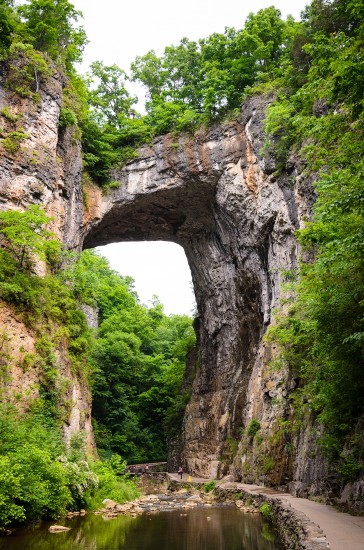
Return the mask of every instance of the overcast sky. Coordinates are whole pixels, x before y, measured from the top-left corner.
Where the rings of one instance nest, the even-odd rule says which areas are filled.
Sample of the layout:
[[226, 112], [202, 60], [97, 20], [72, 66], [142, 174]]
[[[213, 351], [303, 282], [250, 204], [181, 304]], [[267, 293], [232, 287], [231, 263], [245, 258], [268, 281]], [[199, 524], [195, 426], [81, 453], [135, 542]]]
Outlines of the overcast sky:
[[[308, 2], [304, 0], [257, 0], [249, 2], [242, 0], [186, 0], [182, 3], [165, 0], [129, 0], [125, 2], [121, 0], [72, 0], [75, 7], [83, 12], [84, 18], [82, 23], [90, 41], [86, 48], [82, 70], [86, 71], [89, 64], [95, 60], [102, 60], [106, 65], [116, 64], [127, 72], [131, 63], [137, 55], [143, 55], [153, 48], [160, 56], [165, 46], [176, 44], [184, 37], [194, 40], [206, 37], [214, 32], [223, 32], [225, 27], [242, 28], [248, 14], [273, 5], [282, 11], [283, 18], [290, 14], [299, 19], [300, 13]], [[171, 243], [126, 243], [112, 244], [99, 250], [108, 258], [112, 267], [124, 275], [131, 275], [135, 280], [135, 286], [142, 302], [147, 305], [153, 294], [158, 295], [165, 307], [166, 313], [190, 314], [194, 307], [194, 297], [192, 292], [189, 268], [182, 248]], [[141, 95], [140, 90], [130, 88], [135, 93]]]

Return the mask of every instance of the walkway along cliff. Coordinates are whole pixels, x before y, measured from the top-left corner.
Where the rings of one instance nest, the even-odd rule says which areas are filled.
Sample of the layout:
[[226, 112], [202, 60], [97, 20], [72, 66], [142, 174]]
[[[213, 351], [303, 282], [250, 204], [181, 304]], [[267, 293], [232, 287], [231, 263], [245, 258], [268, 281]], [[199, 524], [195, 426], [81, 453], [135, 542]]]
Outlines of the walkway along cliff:
[[[200, 476], [219, 477], [230, 473], [238, 480], [278, 485], [287, 483], [295, 494], [317, 494], [327, 491], [328, 467], [317, 449], [310, 419], [294, 434], [282, 430], [282, 424], [294, 415], [289, 396], [297, 382], [287, 368], [273, 369], [276, 348], [263, 340], [267, 329], [274, 321], [273, 312], [279, 306], [286, 273], [296, 268], [299, 254], [294, 233], [310, 215], [310, 208], [314, 200], [311, 177], [301, 176], [301, 167], [294, 157], [289, 159], [288, 170], [277, 178], [273, 157], [261, 153], [264, 144], [263, 123], [266, 108], [272, 97], [252, 97], [242, 107], [241, 114], [235, 120], [198, 131], [195, 135], [163, 136], [139, 150], [139, 157], [114, 173], [112, 179], [120, 185], [106, 193], [92, 184], [82, 184], [81, 146], [71, 127], [60, 129], [58, 123], [62, 94], [61, 78], [51, 77], [41, 90], [39, 103], [15, 96], [3, 86], [0, 90], [0, 110], [7, 106], [20, 118], [25, 136], [17, 153], [9, 153], [0, 144], [0, 209], [25, 208], [31, 204], [41, 204], [53, 218], [53, 229], [70, 250], [79, 250], [118, 241], [157, 240], [173, 241], [183, 246], [191, 269], [198, 309], [199, 347], [191, 398], [186, 410], [180, 442], [174, 444], [181, 449], [181, 459], [188, 471]], [[79, 384], [65, 368], [64, 376], [71, 378], [70, 398], [73, 404], [66, 425], [68, 433], [82, 428], [87, 430], [91, 442], [89, 389]], [[12, 352], [16, 354], [19, 339], [26, 339], [31, 349], [31, 336], [24, 327], [17, 327], [10, 310], [2, 308], [2, 322], [7, 324], [15, 342]], [[25, 391], [36, 379], [36, 375], [14, 370], [6, 391]], [[252, 420], [259, 431], [259, 438], [252, 437]], [[0, 122], [3, 127], [10, 123], [2, 116]]]

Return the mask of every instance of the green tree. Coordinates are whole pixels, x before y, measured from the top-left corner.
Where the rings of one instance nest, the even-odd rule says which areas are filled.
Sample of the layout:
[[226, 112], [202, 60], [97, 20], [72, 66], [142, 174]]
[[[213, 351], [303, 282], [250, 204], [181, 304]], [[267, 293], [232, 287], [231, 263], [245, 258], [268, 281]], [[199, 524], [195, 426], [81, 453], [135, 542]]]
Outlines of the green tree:
[[18, 269], [22, 270], [29, 269], [33, 266], [36, 259], [44, 259], [48, 256], [59, 253], [60, 249], [59, 242], [55, 239], [54, 235], [45, 228], [50, 219], [38, 205], [31, 205], [29, 209], [23, 212], [16, 210], [8, 210], [0, 214], [0, 235], [6, 250], [16, 262]]
[[19, 28], [19, 32], [24, 39], [32, 44], [36, 50], [46, 53], [55, 61], [65, 65], [68, 70], [72, 69], [72, 64], [81, 60], [84, 47], [87, 42], [86, 35], [82, 27], [74, 27], [74, 23], [82, 16], [81, 12], [76, 10], [72, 4], [67, 0], [30, 0], [29, 3], [21, 5], [17, 8], [18, 12], [24, 23], [22, 28]]
[[128, 461], [160, 460], [166, 458], [166, 435], [164, 427], [167, 411], [178, 396], [185, 368], [186, 355], [196, 341], [190, 318], [186, 316], [166, 316], [159, 300], [155, 296], [151, 308], [141, 306], [133, 289], [133, 280], [122, 277], [111, 270], [105, 259], [90, 251], [85, 251], [67, 276], [80, 300], [86, 299], [87, 303], [98, 306], [99, 314], [99, 330], [92, 357], [93, 371], [92, 383], [93, 401], [93, 415], [98, 446], [106, 456], [116, 452]]
[[0, 0], [0, 53], [7, 51], [11, 44], [13, 38], [13, 34], [16, 27], [17, 23], [16, 17], [13, 8], [13, 0]]
[[246, 52], [254, 57], [256, 64], [261, 70], [268, 71], [272, 70], [282, 54], [285, 24], [281, 18], [281, 12], [272, 6], [258, 11], [258, 14], [250, 14], [247, 19], [241, 37], [242, 43], [245, 44]]
[[108, 123], [119, 129], [121, 122], [120, 118], [136, 116], [136, 112], [131, 107], [137, 102], [137, 98], [131, 97], [125, 86], [125, 81], [128, 79], [126, 73], [116, 65], [106, 66], [100, 61], [96, 61], [91, 64], [91, 69], [90, 82], [94, 84], [96, 79], [97, 86], [89, 91], [89, 99], [90, 103], [96, 112], [96, 118], [100, 124]]
[[154, 50], [151, 50], [143, 56], [137, 56], [131, 67], [132, 80], [141, 82], [147, 91], [147, 99], [150, 100], [153, 98], [161, 95], [163, 89], [165, 77], [165, 71], [163, 70], [162, 59], [158, 58]]

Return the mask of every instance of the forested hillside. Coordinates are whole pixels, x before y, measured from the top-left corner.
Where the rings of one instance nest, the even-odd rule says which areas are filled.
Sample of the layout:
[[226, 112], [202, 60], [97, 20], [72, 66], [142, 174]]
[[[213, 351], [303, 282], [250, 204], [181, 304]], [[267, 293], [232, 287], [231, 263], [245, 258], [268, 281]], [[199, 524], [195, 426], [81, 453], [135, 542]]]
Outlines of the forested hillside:
[[91, 357], [94, 426], [97, 445], [100, 451], [108, 457], [113, 451], [130, 462], [166, 460], [166, 440], [168, 429], [175, 422], [179, 427], [184, 408], [180, 404], [181, 397], [179, 393], [185, 368], [186, 356], [195, 344], [195, 337], [190, 317], [177, 315], [165, 316], [162, 304], [156, 298], [154, 305], [148, 308], [140, 304], [134, 291], [132, 279], [122, 277], [110, 269], [106, 260], [86, 250], [72, 270], [76, 294], [81, 302], [98, 309], [99, 326]]
[[[38, 105], [40, 84], [54, 74], [63, 74], [64, 85], [59, 126], [72, 129], [74, 141], [82, 140], [84, 182], [93, 181], [107, 192], [114, 184], [109, 170], [137, 156], [136, 148], [163, 133], [193, 132], [201, 126], [237, 116], [242, 100], [257, 93], [273, 98], [265, 119], [266, 140], [263, 152], [275, 158], [275, 176], [291, 177], [293, 158], [312, 179], [317, 199], [311, 217], [296, 235], [303, 252], [298, 272], [286, 272], [288, 303], [276, 315], [276, 322], [266, 336], [280, 347], [279, 360], [290, 367], [298, 383], [291, 397], [294, 416], [291, 429], [296, 429], [308, 409], [326, 429], [320, 443], [343, 481], [359, 479], [364, 469], [363, 428], [364, 275], [363, 268], [364, 138], [363, 134], [364, 84], [364, 7], [360, 0], [314, 0], [302, 15], [302, 21], [283, 20], [274, 6], [250, 15], [241, 31], [230, 28], [194, 43], [185, 38], [176, 46], [168, 46], [160, 59], [152, 50], [134, 61], [129, 74], [116, 66], [106, 66], [100, 61], [94, 62], [86, 79], [75, 69], [87, 41], [83, 28], [76, 25], [81, 16], [67, 0], [32, 0], [17, 7], [11, 0], [0, 0], [0, 40], [1, 74], [9, 91]], [[58, 515], [67, 508], [88, 504], [98, 482], [113, 484], [122, 466], [114, 453], [129, 461], [158, 460], [166, 457], [165, 435], [180, 422], [189, 394], [179, 395], [187, 353], [195, 343], [190, 318], [165, 315], [158, 301], [150, 308], [140, 305], [130, 278], [117, 275], [99, 255], [86, 251], [78, 258], [70, 255], [46, 229], [49, 220], [42, 209], [35, 206], [24, 212], [11, 211], [0, 214], [0, 297], [36, 335], [36, 353], [25, 356], [23, 369], [40, 368], [43, 373], [39, 391], [40, 398], [19, 413], [19, 396], [0, 409], [0, 524]], [[57, 372], [57, 349], [61, 347], [75, 374], [92, 387], [94, 425], [98, 448], [107, 461], [94, 467], [94, 474], [85, 463], [82, 436], [66, 450], [59, 434], [68, 409]], [[16, 155], [26, 137], [21, 120], [7, 107], [1, 110], [0, 147], [9, 155]], [[128, 79], [143, 83], [147, 92], [146, 116], [135, 111], [136, 100], [127, 91]], [[87, 325], [81, 304], [97, 309], [99, 327], [96, 335]], [[5, 351], [6, 333], [1, 334], [1, 368], [4, 381], [10, 360]]]
[[[42, 371], [39, 398], [24, 403], [22, 394], [13, 395], [12, 402], [0, 406], [0, 435], [2, 470], [0, 477], [0, 523], [5, 524], [13, 520], [31, 520], [44, 515], [57, 515], [66, 509], [98, 503], [112, 491], [117, 495], [119, 490], [115, 475], [123, 469], [120, 458], [127, 461], [166, 460], [166, 435], [173, 423], [180, 425], [185, 403], [179, 394], [187, 354], [196, 342], [190, 317], [177, 315], [166, 317], [158, 300], [151, 309], [141, 305], [133, 288], [133, 281], [112, 271], [105, 259], [87, 250], [77, 259], [62, 249], [55, 236], [43, 228], [49, 219], [39, 207], [33, 206], [26, 212], [8, 211], [0, 214], [2, 245], [0, 257], [0, 289], [2, 300], [15, 308], [16, 316], [34, 331], [36, 338], [36, 353], [23, 353], [21, 368], [25, 371], [36, 367]], [[70, 404], [65, 397], [66, 381], [58, 374], [59, 360], [57, 352], [60, 346], [64, 348], [74, 374], [92, 387], [94, 427], [99, 454], [106, 460], [105, 467], [96, 462], [91, 469], [85, 461], [85, 435], [76, 433], [67, 449], [62, 441], [61, 432]], [[98, 312], [99, 328], [97, 335], [87, 326], [86, 317], [79, 309], [82, 304], [90, 306]], [[6, 382], [7, 364], [13, 360], [6, 352], [7, 332], [3, 326], [1, 350], [2, 383]], [[48, 275], [41, 277], [35, 271], [40, 258], [47, 264]], [[22, 414], [17, 413], [17, 405], [24, 409]], [[130, 495], [136, 488], [129, 487]]]

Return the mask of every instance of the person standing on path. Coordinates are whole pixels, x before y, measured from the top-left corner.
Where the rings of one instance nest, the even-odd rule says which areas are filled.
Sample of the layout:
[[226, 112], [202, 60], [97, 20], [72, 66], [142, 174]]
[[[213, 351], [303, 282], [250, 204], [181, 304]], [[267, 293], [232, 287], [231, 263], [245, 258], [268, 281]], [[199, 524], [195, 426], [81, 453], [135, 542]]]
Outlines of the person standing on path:
[[179, 472], [177, 472], [180, 477], [181, 481], [182, 480], [183, 472], [182, 466], [179, 466], [178, 471]]

